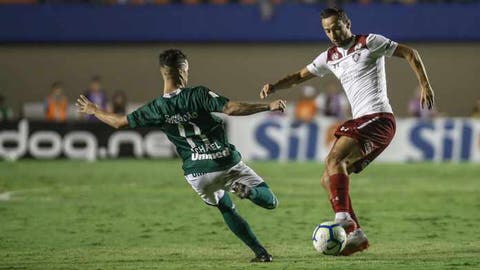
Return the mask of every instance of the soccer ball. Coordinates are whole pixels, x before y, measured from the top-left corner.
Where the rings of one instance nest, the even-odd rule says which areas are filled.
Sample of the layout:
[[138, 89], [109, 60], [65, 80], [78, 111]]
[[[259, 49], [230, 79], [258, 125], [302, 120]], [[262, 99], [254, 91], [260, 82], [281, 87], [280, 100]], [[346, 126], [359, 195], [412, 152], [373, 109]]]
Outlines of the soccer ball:
[[312, 239], [315, 250], [322, 253], [326, 255], [338, 255], [344, 248], [346, 244], [347, 235], [344, 229], [337, 223], [328, 221], [317, 225], [313, 233]]

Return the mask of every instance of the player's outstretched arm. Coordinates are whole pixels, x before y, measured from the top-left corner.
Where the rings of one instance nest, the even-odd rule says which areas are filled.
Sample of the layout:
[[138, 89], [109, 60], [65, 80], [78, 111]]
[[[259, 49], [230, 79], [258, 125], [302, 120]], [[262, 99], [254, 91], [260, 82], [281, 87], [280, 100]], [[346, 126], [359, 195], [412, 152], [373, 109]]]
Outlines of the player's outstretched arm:
[[224, 107], [222, 112], [228, 115], [236, 116], [249, 115], [261, 112], [268, 111], [279, 111], [283, 112], [286, 107], [286, 100], [276, 100], [270, 103], [260, 104], [243, 103], [231, 101], [227, 103]]
[[278, 90], [285, 89], [289, 88], [295, 85], [306, 81], [316, 76], [314, 74], [313, 75], [306, 67], [301, 70], [292, 74], [286, 76], [275, 83], [273, 84], [265, 84], [262, 89], [260, 93], [261, 100], [267, 97], [268, 95], [273, 93]]
[[422, 90], [421, 97], [421, 108], [427, 107], [429, 109], [433, 109], [434, 99], [434, 93], [427, 76], [426, 70], [418, 52], [412, 48], [399, 43], [393, 55], [399, 57], [403, 58], [407, 60], [410, 66], [415, 73], [419, 82], [420, 86]]
[[78, 112], [84, 113], [86, 114], [93, 115], [103, 122], [115, 128], [120, 128], [124, 127], [128, 125], [128, 121], [126, 116], [119, 115], [101, 110], [98, 106], [87, 99], [84, 95], [80, 95], [80, 96], [77, 100], [75, 105], [77, 106]]

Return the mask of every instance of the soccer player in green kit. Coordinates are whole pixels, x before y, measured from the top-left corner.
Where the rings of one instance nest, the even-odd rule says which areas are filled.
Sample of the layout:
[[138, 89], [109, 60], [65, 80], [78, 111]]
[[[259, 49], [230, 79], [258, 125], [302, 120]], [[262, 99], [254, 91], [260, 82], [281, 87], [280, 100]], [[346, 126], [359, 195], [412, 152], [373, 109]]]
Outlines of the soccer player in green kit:
[[233, 145], [229, 143], [221, 119], [210, 113], [219, 112], [229, 115], [249, 115], [265, 111], [284, 111], [286, 104], [285, 100], [277, 100], [270, 103], [260, 104], [252, 104], [231, 101], [203, 86], [187, 87], [189, 67], [187, 57], [179, 50], [171, 49], [161, 53], [159, 57], [160, 69], [164, 82], [163, 95], [146, 104], [129, 115], [118, 115], [102, 110], [82, 95], [77, 100], [76, 104], [80, 112], [93, 115], [105, 123], [115, 128], [155, 126], [161, 128], [176, 148], [183, 161], [183, 168], [186, 179], [207, 205], [216, 206], [220, 211], [226, 223], [232, 232], [244, 242], [256, 255], [251, 262], [272, 262], [272, 257], [257, 239], [247, 222], [240, 216], [226, 191], [233, 191], [242, 199], [246, 198], [265, 209], [275, 209], [279, 202], [268, 186], [254, 171], [242, 162], [240, 154]]

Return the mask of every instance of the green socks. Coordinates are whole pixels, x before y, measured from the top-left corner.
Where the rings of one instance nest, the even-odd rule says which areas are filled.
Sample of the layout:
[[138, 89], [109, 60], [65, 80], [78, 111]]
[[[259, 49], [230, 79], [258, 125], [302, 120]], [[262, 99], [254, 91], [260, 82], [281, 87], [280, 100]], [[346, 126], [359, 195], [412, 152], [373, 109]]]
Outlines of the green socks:
[[[219, 200], [218, 207], [229, 229], [249, 247], [257, 256], [268, 253], [262, 245], [261, 245], [252, 231], [249, 225], [237, 212], [227, 192], [225, 192], [224, 196]], [[269, 188], [266, 183], [262, 183], [257, 186], [252, 188], [248, 197], [255, 204], [267, 209], [275, 209], [278, 205], [278, 201], [276, 197]]]
[[259, 242], [248, 224], [237, 212], [234, 207], [229, 195], [225, 192], [224, 196], [222, 198], [219, 202], [218, 207], [227, 225], [234, 234], [239, 238], [257, 255], [261, 255], [267, 253], [265, 249]]
[[263, 182], [255, 187], [252, 188], [248, 197], [253, 203], [267, 209], [273, 209], [277, 207], [278, 205], [278, 201], [276, 197], [273, 193], [269, 188], [267, 184]]

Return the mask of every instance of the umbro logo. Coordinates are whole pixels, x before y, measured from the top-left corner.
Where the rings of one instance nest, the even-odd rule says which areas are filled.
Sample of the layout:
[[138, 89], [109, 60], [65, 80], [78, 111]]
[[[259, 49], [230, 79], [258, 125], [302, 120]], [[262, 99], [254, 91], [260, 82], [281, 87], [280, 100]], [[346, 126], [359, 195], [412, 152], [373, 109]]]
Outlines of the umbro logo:
[[360, 53], [355, 53], [355, 55], [354, 53], [352, 57], [355, 62], [359, 62], [358, 61], [360, 57]]

